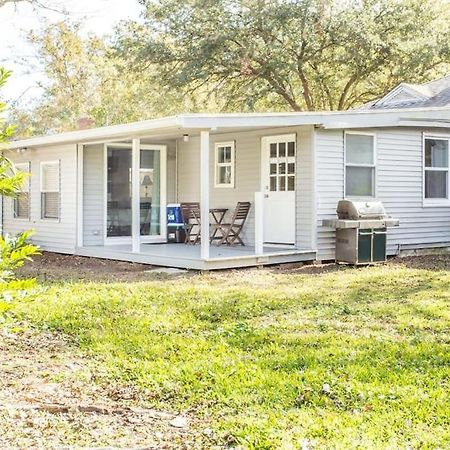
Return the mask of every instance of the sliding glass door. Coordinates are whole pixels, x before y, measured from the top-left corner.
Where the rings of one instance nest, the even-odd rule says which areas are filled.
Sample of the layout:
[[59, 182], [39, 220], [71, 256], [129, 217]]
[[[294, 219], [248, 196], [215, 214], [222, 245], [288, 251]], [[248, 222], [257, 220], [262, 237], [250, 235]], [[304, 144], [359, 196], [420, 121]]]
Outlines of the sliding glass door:
[[[131, 145], [109, 144], [105, 146], [106, 176], [106, 240], [110, 243], [127, 242], [131, 241], [132, 219], [132, 152]], [[142, 242], [157, 242], [165, 239], [165, 182], [166, 150], [165, 146], [151, 146], [141, 146], [139, 178], [140, 232]]]

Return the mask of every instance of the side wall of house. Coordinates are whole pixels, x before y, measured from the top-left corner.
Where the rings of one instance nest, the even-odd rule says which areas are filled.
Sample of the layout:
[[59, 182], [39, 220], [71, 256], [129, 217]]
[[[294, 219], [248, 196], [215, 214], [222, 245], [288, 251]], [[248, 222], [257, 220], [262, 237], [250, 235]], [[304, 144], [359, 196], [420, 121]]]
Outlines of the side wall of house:
[[[378, 200], [382, 201], [388, 214], [400, 219], [400, 227], [388, 230], [388, 254], [395, 255], [400, 249], [405, 250], [438, 246], [450, 246], [450, 207], [431, 207], [423, 205], [423, 134], [446, 133], [442, 131], [405, 128], [386, 128], [382, 129], [365, 130], [376, 134], [377, 149], [376, 184], [376, 195]], [[317, 234], [319, 259], [334, 259], [335, 234], [333, 230], [322, 226], [323, 219], [336, 217], [335, 212], [338, 201], [344, 197], [344, 130], [316, 130], [317, 196]]]
[[[87, 246], [100, 245], [104, 244], [105, 233], [104, 216], [105, 212], [104, 197], [105, 170], [104, 165], [104, 144], [95, 144], [93, 145], [85, 145], [83, 153], [83, 245]], [[167, 203], [175, 202], [176, 198], [176, 150], [175, 141], [159, 142], [157, 143], [167, 145]]]
[[[254, 206], [254, 193], [261, 191], [261, 139], [265, 136], [296, 133], [297, 143], [296, 220], [296, 246], [300, 248], [311, 249], [313, 236], [313, 162], [312, 141], [313, 131], [311, 127], [288, 127], [282, 128], [233, 133], [214, 134], [210, 135], [210, 208], [227, 208], [233, 212], [237, 201], [250, 201]], [[198, 137], [192, 137], [188, 142], [179, 141], [178, 162], [178, 202], [184, 202], [199, 201], [200, 195], [200, 142]], [[214, 180], [215, 161], [214, 148], [215, 143], [235, 141], [235, 188], [215, 187]], [[243, 231], [244, 241], [249, 245], [254, 245], [254, 208], [252, 208]], [[265, 215], [271, 211], [264, 211]]]
[[[15, 163], [30, 163], [31, 170], [30, 189], [30, 220], [14, 218], [13, 207], [13, 200], [9, 198], [4, 199], [3, 212], [3, 228], [4, 233], [16, 234], [32, 228], [36, 233], [32, 240], [43, 249], [63, 253], [73, 253], [76, 245], [77, 195], [76, 191], [77, 163], [77, 149], [75, 144], [46, 147], [29, 150], [22, 154], [10, 151], [5, 154]], [[60, 220], [41, 219], [40, 169], [40, 162], [60, 160], [61, 171], [60, 176]]]

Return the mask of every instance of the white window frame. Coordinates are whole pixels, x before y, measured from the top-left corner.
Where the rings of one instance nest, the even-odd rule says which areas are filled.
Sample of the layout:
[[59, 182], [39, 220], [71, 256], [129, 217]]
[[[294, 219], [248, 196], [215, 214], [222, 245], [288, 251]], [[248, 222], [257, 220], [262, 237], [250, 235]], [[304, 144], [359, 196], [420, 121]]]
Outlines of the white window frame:
[[[16, 215], [17, 208], [16, 207], [16, 203], [17, 199], [13, 197], [12, 206], [12, 212], [14, 220], [21, 221], [30, 221], [31, 219], [31, 178], [29, 175], [25, 181], [27, 190], [20, 189], [19, 193], [28, 193], [28, 217], [21, 217]], [[22, 172], [29, 174], [31, 173], [31, 164], [30, 160], [25, 162], [15, 163], [14, 165], [16, 170]]]
[[[377, 137], [376, 133], [371, 132], [349, 131], [345, 131], [344, 134], [344, 187], [343, 185], [344, 198], [350, 198], [361, 199], [368, 198], [372, 199], [377, 197]], [[347, 163], [347, 135], [356, 135], [369, 136], [373, 137], [373, 160], [372, 164], [361, 164]], [[372, 195], [363, 195], [359, 196], [355, 195], [347, 195], [346, 189], [347, 173], [347, 167], [353, 167], [372, 168], [374, 173], [373, 178]]]
[[[422, 189], [423, 207], [450, 207], [450, 135], [446, 134], [429, 134], [423, 133], [422, 140]], [[448, 141], [448, 168], [427, 168], [425, 158], [425, 142], [427, 139], [444, 140]], [[425, 198], [425, 174], [427, 170], [436, 171], [447, 171], [447, 198]]]
[[[40, 161], [40, 190], [39, 194], [40, 208], [40, 220], [42, 221], [61, 222], [61, 160], [51, 160], [49, 161]], [[58, 165], [58, 191], [48, 190], [43, 190], [43, 167], [46, 165], [50, 165], [53, 164]], [[45, 193], [55, 193], [55, 192], [59, 194], [58, 199], [58, 218], [48, 218], [44, 217], [44, 212], [42, 202], [42, 194]]]
[[[216, 188], [235, 188], [235, 141], [229, 141], [225, 142], [219, 142], [215, 143], [214, 148], [215, 157], [214, 172], [214, 184]], [[230, 183], [219, 183], [219, 167], [231, 167], [231, 176]], [[231, 162], [223, 163], [219, 163], [219, 148], [223, 147], [231, 147]]]

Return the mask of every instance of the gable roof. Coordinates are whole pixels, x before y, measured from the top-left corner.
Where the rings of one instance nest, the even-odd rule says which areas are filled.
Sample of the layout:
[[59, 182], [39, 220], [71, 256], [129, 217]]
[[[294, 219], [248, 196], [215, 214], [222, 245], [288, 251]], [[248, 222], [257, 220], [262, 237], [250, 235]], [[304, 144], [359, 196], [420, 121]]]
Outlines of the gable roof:
[[361, 109], [404, 108], [416, 108], [431, 107], [450, 106], [450, 74], [445, 77], [422, 84], [414, 84], [402, 83], [392, 90], [379, 100], [363, 106]]

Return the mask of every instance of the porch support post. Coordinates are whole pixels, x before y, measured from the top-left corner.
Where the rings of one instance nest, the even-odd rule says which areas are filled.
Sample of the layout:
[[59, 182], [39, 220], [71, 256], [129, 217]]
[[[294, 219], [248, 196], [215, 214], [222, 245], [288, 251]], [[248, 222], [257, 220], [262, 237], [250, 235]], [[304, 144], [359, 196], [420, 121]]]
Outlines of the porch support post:
[[132, 237], [132, 253], [139, 253], [140, 249], [140, 139], [135, 137], [132, 141], [132, 153], [131, 176], [131, 185], [132, 227], [131, 233]]
[[209, 149], [209, 131], [201, 131], [200, 134], [200, 202], [201, 224], [201, 259], [209, 259], [210, 253], [209, 230], [210, 226], [209, 221]]
[[254, 204], [255, 218], [255, 255], [262, 255], [264, 250], [263, 248], [264, 240], [264, 229], [263, 231], [264, 225], [264, 198], [262, 192], [255, 192]]
[[84, 179], [83, 170], [83, 164], [84, 149], [83, 145], [77, 145], [77, 247], [82, 247], [83, 245], [84, 226], [83, 225], [84, 221], [83, 216], [83, 203], [84, 205], [83, 192]]

